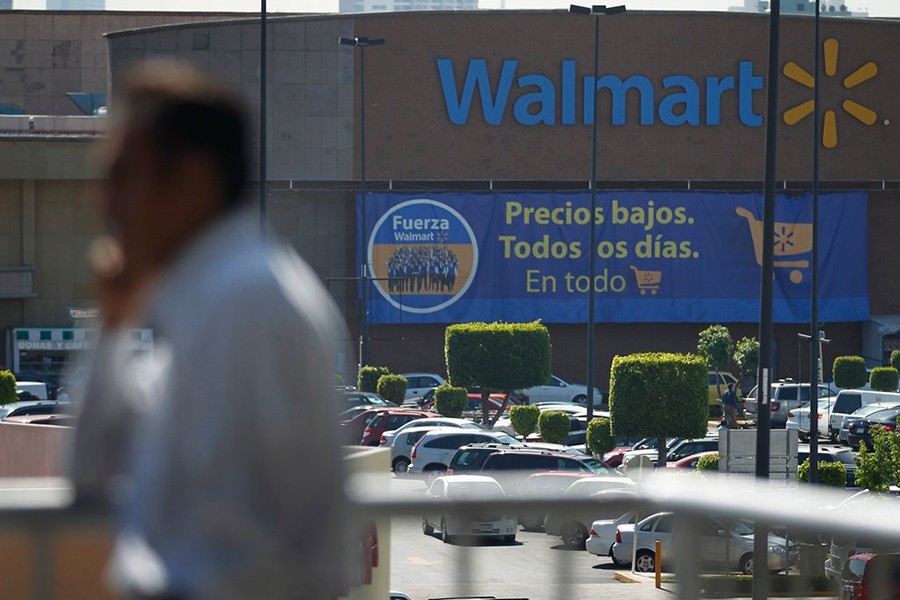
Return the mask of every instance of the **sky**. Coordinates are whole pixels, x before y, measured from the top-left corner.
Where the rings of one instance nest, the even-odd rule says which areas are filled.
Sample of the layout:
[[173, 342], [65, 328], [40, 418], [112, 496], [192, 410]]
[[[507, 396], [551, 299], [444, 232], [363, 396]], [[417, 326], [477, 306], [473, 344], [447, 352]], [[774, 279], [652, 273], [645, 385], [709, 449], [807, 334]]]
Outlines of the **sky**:
[[[251, 12], [260, 10], [260, 0], [107, 0], [107, 8], [111, 10], [204, 11], [231, 12]], [[608, 0], [612, 4], [623, 3], [633, 10], [704, 10], [723, 11], [734, 5], [744, 5], [742, 0]], [[338, 12], [338, 0], [267, 0], [267, 11], [272, 12]], [[569, 7], [569, 0], [479, 0], [479, 8], [494, 9], [501, 8], [501, 2], [509, 9], [564, 9]], [[851, 11], [866, 11], [873, 17], [900, 17], [900, 0], [844, 0]], [[46, 0], [14, 0], [14, 9], [44, 9]], [[830, 3], [840, 4], [839, 0], [829, 0]]]

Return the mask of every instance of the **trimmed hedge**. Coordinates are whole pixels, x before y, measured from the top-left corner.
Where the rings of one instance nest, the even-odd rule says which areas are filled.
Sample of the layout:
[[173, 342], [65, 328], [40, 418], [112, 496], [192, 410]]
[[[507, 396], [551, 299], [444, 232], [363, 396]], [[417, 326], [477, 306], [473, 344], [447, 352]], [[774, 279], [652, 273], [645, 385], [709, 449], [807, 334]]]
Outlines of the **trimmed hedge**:
[[719, 457], [718, 453], [713, 455], [706, 455], [699, 458], [696, 467], [697, 471], [719, 471]]
[[592, 419], [587, 428], [586, 435], [586, 439], [588, 450], [595, 455], [601, 457], [606, 453], [614, 449], [617, 440], [613, 433], [610, 419], [602, 417]]
[[866, 384], [868, 376], [864, 359], [859, 356], [840, 356], [835, 358], [832, 371], [834, 384], [839, 387], [844, 388], [861, 388]]
[[518, 405], [511, 408], [509, 413], [511, 424], [517, 435], [524, 437], [532, 433], [536, 430], [541, 413], [539, 407], [534, 405]]
[[550, 363], [551, 351], [549, 331], [540, 322], [524, 323], [476, 323], [451, 324], [445, 331], [445, 354], [448, 376], [453, 385], [469, 388], [476, 387], [493, 391], [508, 392], [514, 389], [531, 387], [546, 383], [550, 376]]
[[390, 371], [385, 367], [368, 366], [364, 366], [359, 370], [357, 387], [361, 392], [377, 393], [377, 386], [379, 378], [385, 375], [389, 375]]
[[559, 444], [563, 444], [568, 436], [570, 425], [569, 415], [561, 411], [545, 411], [540, 414], [538, 423], [541, 437], [545, 442]]
[[644, 353], [614, 357], [611, 370], [609, 399], [613, 432], [618, 436], [635, 436], [662, 438], [671, 437], [698, 438], [706, 435], [708, 414], [708, 390], [706, 362], [702, 357], [690, 354]]
[[[818, 461], [818, 484], [842, 488], [846, 487], [846, 469], [842, 462], [832, 462]], [[798, 467], [797, 472], [798, 481], [802, 482], [809, 483], [809, 478], [810, 462], [808, 458]]]
[[13, 373], [8, 370], [2, 370], [0, 373], [0, 405], [16, 402], [18, 398], [17, 394], [16, 379]]
[[895, 350], [891, 352], [890, 361], [890, 366], [896, 369], [900, 372], [900, 350]]
[[869, 381], [870, 388], [878, 391], [891, 392], [896, 392], [900, 383], [900, 375], [895, 367], [877, 367], [872, 369]]
[[892, 484], [900, 479], [900, 465], [897, 459], [900, 455], [900, 432], [880, 429], [871, 431], [873, 450], [869, 451], [865, 444], [861, 444], [859, 453], [856, 457], [857, 469], [855, 475], [856, 484], [860, 489], [887, 492]]
[[467, 389], [460, 387], [455, 387], [445, 384], [436, 388], [434, 396], [435, 400], [434, 405], [437, 412], [443, 416], [457, 418], [461, 417], [468, 400]]
[[385, 399], [398, 405], [403, 404], [408, 385], [408, 381], [404, 376], [388, 374], [389, 375], [383, 375], [378, 379], [376, 387], [376, 392]]

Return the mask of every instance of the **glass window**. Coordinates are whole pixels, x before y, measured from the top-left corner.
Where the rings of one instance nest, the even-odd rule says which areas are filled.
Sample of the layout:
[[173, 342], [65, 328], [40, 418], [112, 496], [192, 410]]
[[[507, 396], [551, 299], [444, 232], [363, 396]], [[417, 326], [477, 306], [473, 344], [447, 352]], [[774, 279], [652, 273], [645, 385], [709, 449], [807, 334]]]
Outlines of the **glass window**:
[[776, 392], [777, 397], [779, 401], [792, 400], [797, 400], [797, 387], [793, 386], [781, 386]]
[[458, 448], [466, 443], [464, 436], [458, 435], [448, 435], [439, 437], [427, 443], [426, 446], [430, 448], [443, 449], [449, 449]]
[[655, 529], [656, 532], [665, 533], [671, 532], [672, 528], [672, 515], [662, 515], [657, 521]]
[[842, 413], [846, 414], [853, 413], [861, 407], [861, 397], [859, 394], [847, 393], [849, 394], [840, 393], [832, 410], [836, 413]]

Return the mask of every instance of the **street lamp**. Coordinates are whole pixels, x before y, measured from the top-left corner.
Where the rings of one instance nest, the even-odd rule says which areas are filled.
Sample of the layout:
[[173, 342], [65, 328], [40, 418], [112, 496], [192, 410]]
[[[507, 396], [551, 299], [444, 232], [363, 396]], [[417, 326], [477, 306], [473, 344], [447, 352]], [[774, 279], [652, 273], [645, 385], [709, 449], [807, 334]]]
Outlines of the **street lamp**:
[[[820, 373], [818, 366], [821, 360], [821, 341], [817, 345], [814, 337], [824, 338], [824, 334], [819, 329], [818, 282], [818, 253], [819, 233], [818, 229], [819, 205], [819, 88], [820, 76], [819, 72], [820, 60], [820, 1], [816, 0], [815, 5], [814, 46], [815, 50], [813, 100], [814, 107], [813, 122], [813, 152], [812, 228], [810, 330], [809, 336], [810, 341], [811, 389], [817, 389]], [[809, 479], [811, 483], [818, 483], [818, 437], [811, 435], [809, 456], [810, 462]], [[810, 417], [818, 413], [818, 393], [810, 395]]]
[[339, 37], [339, 45], [359, 48], [360, 52], [360, 198], [361, 228], [360, 245], [361, 271], [360, 275], [361, 287], [360, 300], [361, 304], [360, 313], [359, 364], [360, 369], [368, 363], [368, 287], [369, 275], [368, 270], [366, 208], [367, 193], [366, 188], [365, 117], [365, 49], [370, 46], [377, 46], [385, 44], [384, 38], [361, 37]]
[[599, 16], [624, 13], [626, 9], [624, 5], [609, 7], [602, 5], [594, 5], [590, 7], [575, 5], [570, 5], [569, 12], [575, 14], [594, 16], [594, 46], [593, 77], [592, 84], [594, 88], [592, 112], [591, 175], [589, 187], [591, 194], [591, 213], [589, 240], [589, 275], [587, 338], [587, 401], [587, 420], [591, 420], [593, 416], [595, 356], [595, 306], [596, 236], [594, 218], [597, 203], [596, 194], [597, 168], [597, 158], [598, 104], [596, 95], [597, 89], [599, 54]]

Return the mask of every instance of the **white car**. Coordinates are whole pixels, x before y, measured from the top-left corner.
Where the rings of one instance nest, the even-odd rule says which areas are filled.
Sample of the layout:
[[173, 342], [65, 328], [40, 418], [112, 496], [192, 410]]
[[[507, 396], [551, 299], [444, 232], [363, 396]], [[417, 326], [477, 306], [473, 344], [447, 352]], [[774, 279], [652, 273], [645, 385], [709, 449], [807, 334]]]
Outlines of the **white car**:
[[407, 472], [413, 475], [424, 476], [427, 481], [432, 481], [445, 473], [457, 450], [464, 445], [480, 443], [519, 444], [518, 440], [502, 432], [482, 431], [453, 429], [427, 432], [413, 447], [410, 454], [411, 462]]
[[[525, 389], [530, 404], [561, 403], [566, 403], [586, 405], [588, 388], [584, 385], [569, 383], [556, 376], [552, 375], [546, 384]], [[594, 407], [602, 403], [603, 397], [599, 389], [594, 387]]]
[[837, 395], [832, 409], [828, 426], [828, 434], [831, 441], [836, 441], [845, 417], [857, 411], [860, 407], [872, 404], [900, 404], [900, 394], [896, 393], [869, 390], [843, 389]]
[[636, 513], [630, 511], [615, 519], [602, 519], [593, 521], [590, 528], [588, 537], [585, 543], [585, 547], [588, 552], [600, 556], [609, 556], [617, 566], [623, 567], [627, 564], [619, 562], [613, 554], [612, 547], [615, 542], [616, 530], [620, 525], [633, 524]]
[[391, 446], [396, 436], [405, 430], [411, 427], [423, 427], [427, 426], [438, 427], [451, 427], [484, 430], [484, 427], [467, 419], [446, 417], [428, 417], [408, 422], [395, 430], [389, 431], [385, 431], [382, 435], [379, 444], [381, 446]]
[[[431, 536], [438, 530], [444, 543], [449, 543], [458, 537], [471, 538], [482, 538], [489, 537], [498, 538], [507, 543], [515, 542], [518, 525], [517, 518], [512, 515], [497, 514], [479, 515], [467, 515], [447, 513], [427, 512], [423, 516], [422, 526], [424, 535]], [[500, 485], [492, 477], [477, 475], [450, 475], [436, 478], [426, 492], [427, 497], [438, 500], [470, 498], [495, 499], [502, 503], [506, 496]]]
[[391, 470], [398, 475], [405, 475], [411, 463], [411, 452], [416, 443], [426, 434], [432, 431], [457, 431], [461, 429], [481, 429], [476, 424], [468, 422], [475, 427], [463, 427], [456, 425], [443, 425], [427, 424], [420, 427], [417, 421], [412, 421], [412, 427], [403, 427], [397, 430], [400, 434], [391, 438]]
[[405, 396], [405, 400], [417, 397], [421, 397], [431, 389], [439, 386], [445, 383], [445, 378], [440, 375], [435, 373], [419, 372], [412, 372], [399, 374], [407, 379], [407, 388]]
[[[538, 404], [539, 411], [543, 412], [552, 410], [564, 412], [573, 416], [581, 417], [585, 417], [587, 413], [586, 407], [568, 403], [560, 404], [556, 403]], [[511, 418], [507, 415], [498, 419], [493, 428], [496, 431], [503, 431], [511, 435], [517, 435], [512, 427]], [[595, 411], [593, 416], [598, 417], [604, 416], [609, 418], [609, 412], [603, 412]], [[535, 431], [537, 433], [537, 425]]]
[[[788, 412], [786, 425], [786, 429], [797, 429], [801, 440], [808, 441], [810, 437], [810, 404], [802, 407], [793, 409]], [[819, 437], [827, 437], [828, 433], [828, 425], [830, 418], [831, 410], [835, 401], [835, 397], [827, 397], [818, 399], [818, 411], [817, 428]]]

